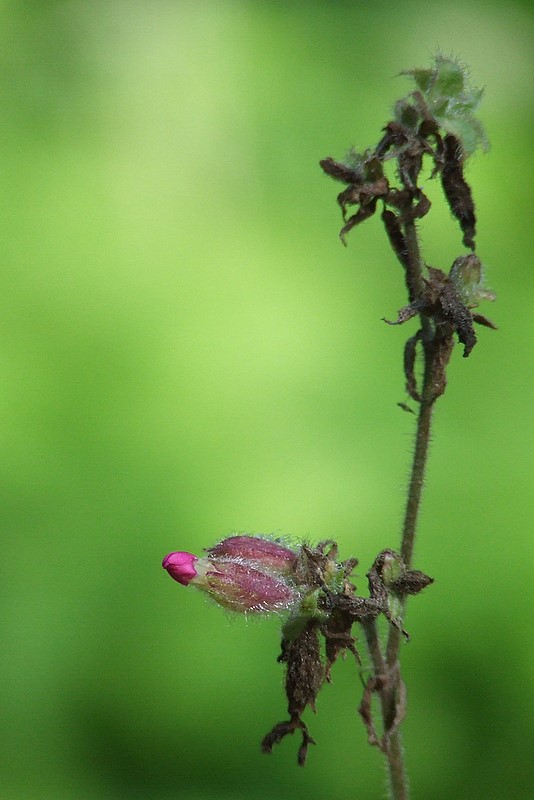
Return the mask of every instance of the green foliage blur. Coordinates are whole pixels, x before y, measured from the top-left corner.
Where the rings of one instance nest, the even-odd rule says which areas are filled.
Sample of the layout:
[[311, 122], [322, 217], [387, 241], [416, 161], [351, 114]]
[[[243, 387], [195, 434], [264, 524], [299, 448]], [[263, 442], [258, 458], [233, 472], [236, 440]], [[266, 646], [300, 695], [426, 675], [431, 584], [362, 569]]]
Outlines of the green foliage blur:
[[[493, 147], [474, 156], [468, 172], [479, 211], [477, 248], [498, 303], [480, 308], [499, 325], [499, 332], [478, 328], [479, 342], [468, 360], [455, 348], [447, 393], [438, 404], [415, 566], [433, 575], [436, 584], [410, 602], [407, 624], [413, 640], [401, 651], [410, 704], [404, 737], [414, 799], [533, 797], [532, 523], [534, 466], [531, 189], [534, 110], [534, 14], [530, 2], [463, 2], [247, 2], [243, 0], [122, 0], [13, 2], [0, 5], [2, 270], [0, 359], [3, 524], [0, 796], [9, 800], [280, 800], [384, 797], [385, 775], [379, 752], [369, 747], [356, 711], [363, 688], [353, 659], [338, 663], [308, 722], [317, 741], [304, 771], [296, 766], [297, 740], [286, 740], [270, 758], [260, 754], [259, 740], [285, 713], [276, 621], [232, 620], [198, 593], [172, 582], [159, 566], [165, 553], [179, 548], [197, 553], [232, 531], [278, 533], [301, 539], [337, 538], [343, 558], [360, 558], [358, 586], [365, 592], [365, 573], [379, 549], [398, 546], [415, 418], [395, 405], [406, 400], [401, 362], [404, 340], [416, 330], [383, 325], [406, 301], [401, 269], [388, 247], [378, 216], [350, 234], [346, 250], [339, 242], [338, 187], [319, 170], [318, 159], [375, 144], [395, 102], [410, 89], [400, 70], [427, 66], [438, 48], [470, 65], [474, 83], [487, 87], [480, 114]], [[460, 232], [442, 201], [437, 183], [427, 184], [434, 207], [420, 227], [428, 263], [446, 270], [462, 251]]]

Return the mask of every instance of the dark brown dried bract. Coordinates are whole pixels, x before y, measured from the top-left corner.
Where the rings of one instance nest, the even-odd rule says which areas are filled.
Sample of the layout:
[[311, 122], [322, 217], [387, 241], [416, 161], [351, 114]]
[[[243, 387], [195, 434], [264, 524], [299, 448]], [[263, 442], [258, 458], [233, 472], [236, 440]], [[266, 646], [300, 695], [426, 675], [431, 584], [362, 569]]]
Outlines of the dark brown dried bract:
[[453, 135], [449, 134], [443, 139], [443, 165], [441, 169], [441, 180], [443, 189], [452, 213], [458, 221], [463, 234], [463, 244], [473, 250], [475, 249], [476, 217], [474, 204], [470, 187], [465, 180], [463, 173], [463, 161], [461, 144]]
[[409, 269], [410, 263], [408, 249], [405, 237], [402, 230], [399, 218], [394, 212], [385, 208], [382, 213], [382, 220], [392, 248], [401, 264], [405, 269]]
[[325, 173], [331, 177], [344, 183], [357, 183], [360, 181], [360, 177], [357, 171], [346, 165], [340, 162], [336, 162], [333, 158], [327, 157], [319, 162], [321, 167]]
[[[402, 324], [417, 315], [422, 314], [434, 320], [442, 336], [448, 335], [447, 325], [450, 333], [456, 332], [459, 340], [464, 346], [464, 358], [469, 355], [476, 343], [477, 339], [473, 326], [473, 322], [496, 328], [490, 321], [478, 314], [474, 314], [463, 302], [454, 284], [446, 274], [440, 270], [432, 267], [428, 267], [429, 279], [424, 279], [425, 287], [420, 298], [403, 307], [398, 313], [397, 319], [393, 321], [385, 320], [390, 325]], [[411, 339], [407, 344], [405, 351], [405, 374], [412, 375], [413, 369], [417, 340]], [[409, 391], [412, 397], [416, 398], [410, 385]]]
[[[298, 764], [304, 765], [309, 745], [315, 744], [302, 717], [307, 706], [315, 711], [316, 698], [323, 682], [331, 680], [331, 669], [338, 656], [351, 652], [359, 664], [360, 660], [352, 630], [355, 622], [367, 627], [372, 624], [378, 615], [382, 614], [407, 637], [400, 620], [392, 618], [389, 609], [389, 596], [392, 592], [417, 593], [432, 580], [419, 572], [406, 570], [399, 557], [390, 550], [384, 551], [378, 555], [368, 574], [369, 598], [359, 597], [353, 584], [349, 579], [358, 559], [350, 559], [344, 562], [337, 562], [337, 545], [332, 540], [325, 540], [314, 548], [305, 545], [300, 548], [295, 570], [296, 582], [318, 591], [317, 614], [311, 616], [297, 632], [293, 632], [290, 620], [282, 640], [282, 649], [278, 660], [286, 665], [285, 689], [287, 698], [289, 719], [276, 724], [261, 742], [262, 751], [268, 753], [287, 736], [300, 730], [302, 739], [298, 752]], [[382, 568], [385, 557], [394, 557], [400, 565], [398, 586], [387, 587], [382, 577]], [[326, 576], [332, 573], [333, 567], [337, 574], [335, 592], [325, 584]], [[325, 661], [321, 658], [320, 635], [325, 639]]]
[[321, 659], [319, 640], [316, 621], [311, 621], [293, 641], [282, 640], [282, 652], [278, 660], [287, 664], [285, 687], [288, 705], [289, 720], [277, 724], [262, 740], [262, 752], [271, 753], [274, 746], [286, 736], [300, 730], [302, 734], [302, 742], [298, 752], [298, 762], [302, 767], [305, 763], [309, 744], [315, 744], [302, 718], [302, 714], [308, 705], [315, 711], [316, 698], [324, 679], [324, 669]]

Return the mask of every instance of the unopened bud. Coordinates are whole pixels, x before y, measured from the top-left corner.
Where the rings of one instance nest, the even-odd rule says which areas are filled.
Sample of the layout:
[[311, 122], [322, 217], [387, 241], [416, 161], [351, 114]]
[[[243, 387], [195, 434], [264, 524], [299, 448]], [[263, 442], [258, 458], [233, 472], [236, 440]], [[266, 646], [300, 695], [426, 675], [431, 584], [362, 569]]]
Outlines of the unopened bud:
[[194, 564], [199, 560], [195, 555], [182, 551], [169, 553], [162, 561], [162, 567], [167, 570], [168, 574], [175, 580], [181, 584], [187, 586], [198, 574]]
[[221, 606], [240, 613], [269, 613], [292, 609], [298, 605], [301, 596], [290, 577], [297, 555], [288, 548], [271, 540], [248, 536], [234, 536], [226, 539], [208, 550], [208, 557], [200, 559], [192, 554], [180, 551], [171, 553], [164, 558], [163, 565], [173, 579], [184, 585], [193, 585], [207, 593]]
[[230, 560], [215, 560], [210, 562], [210, 567], [206, 573], [206, 585], [199, 587], [205, 589], [219, 604], [233, 611], [244, 613], [264, 613], [284, 611], [291, 608], [297, 604], [300, 598], [296, 589], [280, 576], [257, 568], [251, 565]]
[[235, 558], [260, 565], [274, 572], [289, 573], [293, 570], [297, 556], [295, 552], [279, 542], [258, 536], [242, 535], [236, 535], [227, 538], [207, 550], [210, 558]]

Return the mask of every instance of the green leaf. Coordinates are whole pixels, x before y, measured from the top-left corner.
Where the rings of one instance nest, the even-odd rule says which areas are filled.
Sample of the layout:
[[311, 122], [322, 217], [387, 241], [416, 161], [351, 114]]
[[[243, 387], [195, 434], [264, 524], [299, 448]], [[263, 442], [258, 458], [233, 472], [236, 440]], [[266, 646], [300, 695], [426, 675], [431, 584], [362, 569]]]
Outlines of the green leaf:
[[460, 95], [464, 90], [464, 86], [467, 78], [467, 74], [457, 62], [453, 60], [441, 57], [436, 58], [435, 80], [432, 86], [432, 93], [437, 94], [451, 98]]
[[417, 123], [413, 119], [414, 108], [410, 101], [415, 95], [415, 104], [422, 110], [416, 115], [430, 113], [444, 133], [453, 134], [460, 142], [465, 156], [470, 156], [479, 146], [486, 151], [488, 143], [483, 127], [473, 113], [478, 107], [483, 95], [483, 90], [470, 85], [468, 72], [457, 60], [439, 55], [434, 59], [434, 66], [430, 69], [418, 69], [407, 70], [402, 73], [413, 78], [419, 91], [419, 99], [416, 92], [396, 104], [396, 118], [411, 129], [415, 129]]

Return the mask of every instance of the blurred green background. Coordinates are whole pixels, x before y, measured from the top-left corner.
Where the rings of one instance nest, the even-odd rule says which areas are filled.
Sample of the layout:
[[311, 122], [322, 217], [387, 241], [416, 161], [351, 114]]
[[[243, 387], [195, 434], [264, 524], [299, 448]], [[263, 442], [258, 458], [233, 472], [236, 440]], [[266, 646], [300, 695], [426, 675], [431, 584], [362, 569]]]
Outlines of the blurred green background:
[[[276, 621], [232, 620], [200, 595], [169, 580], [159, 563], [170, 549], [200, 550], [233, 531], [275, 532], [313, 541], [334, 536], [345, 557], [360, 557], [359, 585], [378, 550], [398, 544], [415, 418], [395, 406], [404, 399], [401, 349], [415, 322], [402, 329], [383, 325], [405, 301], [402, 275], [376, 218], [351, 234], [347, 250], [338, 241], [337, 186], [319, 172], [318, 159], [376, 143], [394, 101], [410, 89], [400, 69], [426, 65], [438, 47], [471, 65], [474, 83], [488, 87], [480, 114], [493, 145], [489, 155], [476, 155], [469, 169], [479, 212], [478, 249], [499, 302], [481, 309], [500, 325], [497, 333], [479, 328], [479, 344], [467, 361], [455, 350], [446, 396], [438, 406], [415, 565], [435, 576], [436, 585], [411, 603], [407, 624], [413, 639], [401, 652], [410, 705], [404, 735], [414, 799], [533, 797], [532, 485], [533, 481], [532, 174], [534, 11], [529, 2], [294, 2], [290, 1], [102, 2], [5, 2], [0, 5], [2, 230], [1, 344], [2, 476], [1, 797], [10, 800], [171, 800], [262, 800], [384, 797], [385, 776], [379, 752], [369, 747], [356, 711], [362, 689], [353, 660], [338, 663], [309, 723], [317, 742], [303, 771], [295, 765], [297, 741], [286, 740], [270, 758], [259, 754], [259, 740], [285, 713]], [[459, 231], [440, 201], [439, 186], [426, 183], [435, 208], [421, 226], [427, 262], [446, 269], [461, 251]]]

